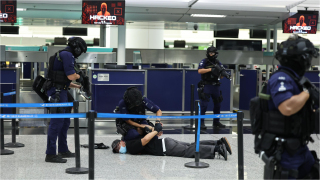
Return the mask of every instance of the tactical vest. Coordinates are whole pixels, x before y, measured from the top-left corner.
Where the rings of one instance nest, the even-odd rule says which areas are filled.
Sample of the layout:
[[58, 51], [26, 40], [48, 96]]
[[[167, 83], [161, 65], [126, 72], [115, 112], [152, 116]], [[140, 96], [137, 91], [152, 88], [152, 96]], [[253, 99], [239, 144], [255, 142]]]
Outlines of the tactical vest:
[[[220, 77], [216, 76], [215, 76], [210, 72], [202, 74], [201, 73], [201, 77], [202, 81], [209, 82], [217, 82], [217, 83], [219, 82], [218, 78]], [[212, 68], [216, 65], [214, 64], [216, 63], [220, 63], [219, 62], [216, 58], [215, 60], [215, 63], [214, 63], [212, 62], [207, 58], [206, 58], [204, 63], [206, 64], [204, 68], [206, 69], [211, 68]]]
[[[63, 51], [66, 51], [71, 52], [70, 50], [64, 49], [59, 51], [49, 58], [49, 66], [47, 76], [46, 78], [54, 84], [52, 85], [56, 87], [59, 86], [61, 88], [66, 88], [65, 85], [73, 81], [69, 80], [67, 76], [64, 71], [54, 71], [53, 69], [55, 58], [57, 57], [58, 60], [62, 62], [63, 62], [61, 58], [60, 57], [59, 53]], [[75, 70], [77, 71], [78, 68], [77, 68], [75, 64]]]
[[[265, 133], [269, 133], [274, 134], [279, 137], [288, 138], [297, 138], [301, 140], [301, 143], [304, 143], [309, 140], [310, 135], [314, 132], [314, 125], [315, 124], [313, 116], [312, 100], [310, 99], [306, 102], [302, 109], [295, 114], [288, 116], [283, 116], [279, 110], [268, 110], [268, 103], [273, 103], [270, 95], [261, 93], [258, 96], [262, 99], [261, 104], [262, 108], [264, 109], [262, 117], [262, 129]], [[298, 78], [294, 76], [291, 72], [284, 70], [278, 70], [284, 72], [292, 78], [297, 84], [300, 90], [302, 91], [302, 86], [297, 82], [299, 82]]]

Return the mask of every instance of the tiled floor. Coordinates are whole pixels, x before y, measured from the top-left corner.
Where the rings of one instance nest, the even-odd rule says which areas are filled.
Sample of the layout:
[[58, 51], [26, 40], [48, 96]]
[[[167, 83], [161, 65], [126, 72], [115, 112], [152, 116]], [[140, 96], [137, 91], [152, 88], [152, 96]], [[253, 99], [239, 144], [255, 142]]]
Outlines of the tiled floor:
[[[143, 179], [195, 179], [199, 180], [206, 179], [237, 179], [237, 165], [238, 161], [237, 148], [237, 134], [233, 133], [220, 134], [201, 134], [201, 140], [218, 139], [224, 136], [228, 138], [234, 154], [228, 156], [228, 162], [222, 159], [200, 160], [207, 163], [211, 166], [204, 169], [195, 169], [183, 167], [185, 163], [194, 161], [194, 159], [176, 157], [162, 156], [136, 155], [138, 156], [126, 154], [125, 155], [113, 154], [110, 149], [104, 150], [95, 150], [95, 179], [134, 179], [138, 180]], [[75, 166], [75, 159], [68, 159], [68, 162], [64, 164], [57, 164], [45, 163], [46, 135], [18, 135], [17, 141], [25, 144], [25, 148], [11, 149], [16, 152], [12, 155], [0, 156], [0, 163], [1, 179], [88, 179], [88, 175], [73, 175], [65, 173], [65, 169]], [[253, 135], [249, 134], [244, 134], [244, 159], [245, 179], [263, 179], [263, 163], [253, 151]], [[110, 134], [101, 136], [98, 130], [96, 133], [96, 143], [101, 142], [109, 146], [113, 140], [121, 136]], [[170, 137], [181, 141], [194, 142], [194, 134], [178, 134], [164, 134], [163, 137]], [[88, 149], [81, 148], [81, 163], [82, 167], [88, 167]], [[319, 140], [314, 135], [314, 139], [317, 139], [315, 143], [309, 145], [309, 149], [316, 150], [319, 155]], [[73, 135], [68, 135], [68, 142], [70, 150], [74, 152], [74, 144]], [[80, 137], [81, 144], [88, 144], [88, 136], [83, 134]], [[11, 136], [5, 135], [5, 142], [11, 141]]]

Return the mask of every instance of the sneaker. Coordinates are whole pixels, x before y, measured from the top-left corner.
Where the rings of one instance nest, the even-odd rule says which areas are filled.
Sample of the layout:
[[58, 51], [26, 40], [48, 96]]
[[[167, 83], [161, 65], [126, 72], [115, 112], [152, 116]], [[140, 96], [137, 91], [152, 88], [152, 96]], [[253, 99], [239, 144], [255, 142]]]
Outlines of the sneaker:
[[221, 138], [221, 142], [226, 146], [226, 148], [230, 155], [232, 154], [232, 150], [230, 145], [226, 137], [222, 137], [224, 138]]
[[220, 159], [220, 155], [221, 157], [222, 155], [227, 162], [227, 152], [226, 148], [224, 144], [220, 145], [219, 144], [219, 149], [217, 150], [219, 159]]
[[48, 155], [47, 153], [45, 160], [45, 162], [58, 163], [65, 163], [68, 161], [66, 159], [62, 159], [60, 156], [56, 155]]
[[224, 128], [227, 127], [219, 122], [214, 122], [213, 125], [215, 127]]
[[70, 153], [72, 152], [68, 151], [64, 153], [59, 153], [58, 156], [60, 156], [62, 158], [74, 158], [75, 157], [75, 153]]

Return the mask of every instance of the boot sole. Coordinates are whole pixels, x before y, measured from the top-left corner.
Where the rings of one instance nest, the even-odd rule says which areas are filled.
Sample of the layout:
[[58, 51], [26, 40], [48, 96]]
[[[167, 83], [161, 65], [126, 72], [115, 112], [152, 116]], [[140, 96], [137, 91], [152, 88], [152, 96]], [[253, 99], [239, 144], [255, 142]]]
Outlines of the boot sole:
[[223, 137], [222, 139], [221, 137], [222, 142], [225, 144], [226, 148], [230, 155], [232, 154], [232, 150], [230, 145], [227, 139], [225, 138], [227, 137]]
[[66, 163], [68, 161], [62, 162], [58, 162], [50, 161], [46, 161], [44, 162], [53, 163]]
[[225, 157], [225, 161], [227, 161], [227, 152], [225, 144], [223, 147], [224, 149]]

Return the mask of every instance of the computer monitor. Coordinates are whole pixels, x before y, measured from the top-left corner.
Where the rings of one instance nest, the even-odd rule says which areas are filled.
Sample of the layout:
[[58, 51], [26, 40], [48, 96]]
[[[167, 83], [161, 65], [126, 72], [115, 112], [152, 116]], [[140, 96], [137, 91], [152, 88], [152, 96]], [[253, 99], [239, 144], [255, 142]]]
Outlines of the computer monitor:
[[107, 64], [103, 66], [105, 67], [103, 68], [108, 69], [127, 69], [127, 65], [119, 65]]

